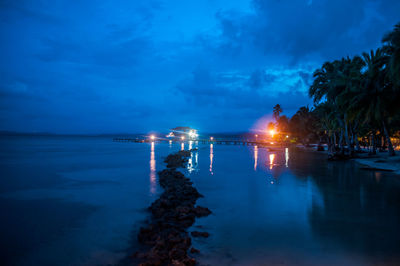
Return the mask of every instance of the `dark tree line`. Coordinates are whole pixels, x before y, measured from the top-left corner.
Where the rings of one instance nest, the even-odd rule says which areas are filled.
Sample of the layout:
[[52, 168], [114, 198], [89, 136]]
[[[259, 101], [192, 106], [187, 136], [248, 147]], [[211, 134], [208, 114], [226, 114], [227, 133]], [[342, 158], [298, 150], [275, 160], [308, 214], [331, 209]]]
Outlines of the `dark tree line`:
[[309, 95], [314, 101], [314, 108], [302, 107], [289, 119], [285, 116], [280, 116], [282, 109], [278, 104], [274, 109], [274, 116], [281, 131], [287, 131], [301, 142], [306, 143], [313, 141], [323, 142], [327, 143], [330, 152], [344, 154], [352, 156], [355, 152], [359, 151], [362, 143], [372, 147], [371, 153], [376, 153], [377, 148], [388, 150], [389, 155], [395, 155], [391, 137], [399, 133], [400, 127], [400, 22], [391, 32], [384, 36], [381, 47], [359, 56], [349, 57], [324, 63], [321, 67], [315, 70], [313, 76], [313, 82], [309, 89]]

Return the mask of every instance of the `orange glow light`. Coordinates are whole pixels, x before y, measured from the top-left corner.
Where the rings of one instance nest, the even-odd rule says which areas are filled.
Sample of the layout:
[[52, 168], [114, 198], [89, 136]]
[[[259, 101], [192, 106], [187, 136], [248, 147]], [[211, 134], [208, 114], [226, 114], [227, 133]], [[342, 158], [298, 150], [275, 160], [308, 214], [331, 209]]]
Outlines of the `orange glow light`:
[[276, 133], [274, 129], [270, 129], [272, 130], [269, 130], [270, 135], [273, 137]]

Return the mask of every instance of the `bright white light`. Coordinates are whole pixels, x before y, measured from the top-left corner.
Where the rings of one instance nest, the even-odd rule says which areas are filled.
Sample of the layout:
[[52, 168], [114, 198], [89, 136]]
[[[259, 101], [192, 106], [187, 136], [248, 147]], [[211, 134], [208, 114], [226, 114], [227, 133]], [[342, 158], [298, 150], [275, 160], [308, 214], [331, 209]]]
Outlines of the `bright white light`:
[[193, 138], [195, 135], [194, 131], [192, 130], [190, 130], [189, 135], [190, 138]]
[[275, 131], [274, 129], [271, 129], [269, 132], [272, 137], [274, 136], [276, 132]]
[[214, 138], [212, 137], [210, 137], [211, 142]]
[[152, 135], [150, 136], [151, 140], [155, 140], [155, 137], [156, 136]]
[[181, 136], [181, 139], [184, 140], [186, 138], [183, 136]]

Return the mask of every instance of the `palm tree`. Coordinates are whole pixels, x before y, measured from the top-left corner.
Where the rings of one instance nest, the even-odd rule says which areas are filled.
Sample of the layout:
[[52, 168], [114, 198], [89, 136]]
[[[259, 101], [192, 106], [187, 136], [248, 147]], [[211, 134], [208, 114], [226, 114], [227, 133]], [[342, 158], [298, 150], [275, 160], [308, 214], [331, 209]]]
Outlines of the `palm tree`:
[[283, 111], [281, 107], [280, 104], [276, 104], [273, 108], [273, 116], [276, 121], [278, 121], [280, 114], [280, 113], [284, 112]]
[[328, 141], [328, 151], [332, 153], [335, 151], [336, 141], [336, 137], [335, 133], [337, 129], [338, 124], [336, 122], [335, 115], [335, 111], [333, 107], [330, 103], [326, 101], [315, 106], [314, 113], [315, 115], [318, 119], [316, 123], [317, 128], [319, 128], [323, 133], [321, 134], [326, 136]]
[[332, 104], [335, 110], [336, 118], [340, 126], [340, 139], [339, 144], [341, 149], [341, 153], [344, 154], [344, 146], [341, 144], [344, 137], [346, 144], [349, 149], [351, 154], [353, 154], [353, 147], [350, 142], [349, 131], [349, 121], [345, 103], [342, 99], [352, 85], [352, 80], [353, 70], [351, 67], [358, 60], [347, 58], [343, 58], [340, 60], [336, 60], [332, 62], [327, 62], [323, 64], [322, 68], [318, 69], [314, 72], [314, 80], [309, 90], [309, 96], [313, 98], [315, 104], [317, 104], [323, 100], [325, 100]]
[[[389, 132], [388, 123], [388, 119], [392, 114], [390, 106], [393, 106], [391, 88], [391, 84], [385, 81], [386, 73], [386, 69], [385, 67], [388, 61], [388, 56], [384, 53], [382, 49], [378, 48], [375, 52], [373, 50], [369, 53], [363, 53], [363, 59], [366, 65], [362, 89], [359, 90], [357, 97], [353, 98], [352, 107], [357, 109], [364, 117], [363, 122], [370, 124], [381, 124], [388, 146], [389, 155], [391, 156], [395, 155]], [[371, 133], [375, 136], [375, 130]]]
[[[400, 70], [400, 23], [395, 26], [394, 30], [383, 38], [383, 47], [369, 53], [363, 53], [362, 57], [344, 58], [330, 62], [326, 62], [313, 73], [314, 80], [309, 89], [309, 96], [313, 99], [315, 108], [314, 113], [317, 120], [316, 132], [324, 131], [328, 136], [328, 141], [335, 142], [336, 134], [340, 135], [339, 145], [341, 152], [345, 153], [344, 142], [352, 156], [355, 145], [359, 151], [358, 137], [360, 133], [372, 136], [371, 142], [375, 150], [378, 142], [383, 146], [388, 145], [389, 156], [395, 154], [390, 137], [392, 133], [391, 129], [400, 130], [400, 124]], [[303, 116], [300, 108], [298, 112], [291, 119], [292, 124], [298, 129]], [[378, 136], [383, 136], [382, 141]]]

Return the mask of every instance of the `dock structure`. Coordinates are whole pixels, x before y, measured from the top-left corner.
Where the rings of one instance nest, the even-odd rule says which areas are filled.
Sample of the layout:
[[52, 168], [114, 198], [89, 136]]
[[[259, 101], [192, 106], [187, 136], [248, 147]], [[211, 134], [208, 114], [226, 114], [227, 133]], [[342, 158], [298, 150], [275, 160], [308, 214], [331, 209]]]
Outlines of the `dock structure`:
[[158, 138], [153, 140], [148, 138], [114, 138], [113, 141], [116, 142], [127, 142], [140, 143], [163, 142], [164, 142], [186, 143], [190, 141], [197, 142], [203, 144], [208, 144], [231, 145], [243, 145], [248, 146], [265, 145], [269, 145], [274, 144], [269, 141], [255, 140], [232, 139], [214, 139], [210, 140], [210, 139], [187, 140], [172, 140], [164, 138]]

